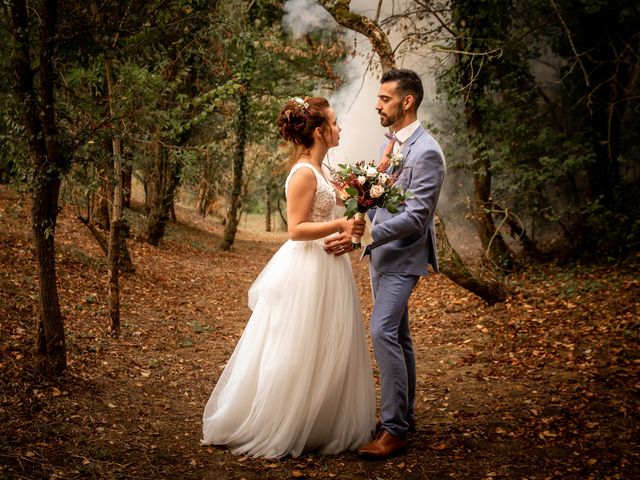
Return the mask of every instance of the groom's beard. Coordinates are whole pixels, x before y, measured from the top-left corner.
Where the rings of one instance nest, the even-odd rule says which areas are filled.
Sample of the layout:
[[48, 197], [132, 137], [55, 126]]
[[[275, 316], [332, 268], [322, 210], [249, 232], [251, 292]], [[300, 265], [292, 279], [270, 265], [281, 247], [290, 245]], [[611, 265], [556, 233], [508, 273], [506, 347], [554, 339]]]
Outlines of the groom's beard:
[[399, 104], [398, 107], [389, 113], [379, 112], [380, 122], [383, 127], [388, 127], [398, 123], [404, 118], [405, 114], [404, 110], [402, 108]]

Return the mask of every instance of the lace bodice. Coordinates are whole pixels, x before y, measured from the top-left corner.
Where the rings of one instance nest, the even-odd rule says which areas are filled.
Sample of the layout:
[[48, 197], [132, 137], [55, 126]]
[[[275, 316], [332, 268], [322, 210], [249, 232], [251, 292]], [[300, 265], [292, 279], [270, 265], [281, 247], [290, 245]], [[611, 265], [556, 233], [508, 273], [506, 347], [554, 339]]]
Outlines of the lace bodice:
[[285, 182], [285, 191], [288, 196], [288, 185], [292, 176], [299, 168], [306, 167], [311, 169], [315, 174], [317, 185], [313, 203], [308, 219], [311, 222], [319, 222], [333, 220], [333, 211], [336, 201], [335, 190], [318, 170], [309, 163], [302, 162], [294, 165], [291, 170]]

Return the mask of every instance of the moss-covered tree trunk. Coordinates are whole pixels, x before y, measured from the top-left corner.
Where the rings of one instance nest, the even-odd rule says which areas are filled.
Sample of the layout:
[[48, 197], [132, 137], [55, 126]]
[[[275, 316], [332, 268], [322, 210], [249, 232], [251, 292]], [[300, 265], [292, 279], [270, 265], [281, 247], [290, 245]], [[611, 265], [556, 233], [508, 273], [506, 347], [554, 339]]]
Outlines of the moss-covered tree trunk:
[[239, 213], [241, 209], [243, 183], [243, 174], [245, 158], [245, 147], [247, 139], [250, 102], [249, 88], [255, 71], [255, 44], [249, 30], [254, 27], [254, 22], [257, 8], [256, 3], [252, 2], [247, 13], [247, 28], [245, 32], [245, 55], [240, 70], [240, 81], [241, 87], [238, 94], [238, 102], [236, 128], [236, 145], [233, 163], [233, 183], [230, 198], [230, 202], [224, 234], [220, 246], [221, 250], [228, 251], [234, 243], [239, 221]]
[[249, 101], [247, 89], [243, 88], [239, 95], [239, 100], [236, 131], [236, 147], [233, 164], [233, 181], [230, 199], [230, 204], [228, 212], [226, 225], [222, 241], [220, 247], [223, 251], [229, 250], [234, 242], [239, 220], [239, 212], [241, 209], [241, 205], [243, 181], [243, 174], [245, 155], [245, 149], [247, 133], [247, 121], [249, 105]]

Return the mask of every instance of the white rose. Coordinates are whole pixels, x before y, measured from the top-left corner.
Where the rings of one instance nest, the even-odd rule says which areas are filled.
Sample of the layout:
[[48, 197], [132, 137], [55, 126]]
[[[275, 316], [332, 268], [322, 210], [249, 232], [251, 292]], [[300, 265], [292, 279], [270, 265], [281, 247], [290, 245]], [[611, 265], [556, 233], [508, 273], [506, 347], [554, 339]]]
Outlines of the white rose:
[[397, 166], [401, 164], [404, 158], [404, 155], [401, 153], [396, 153], [396, 154], [392, 156], [392, 162], [394, 166]]
[[378, 178], [378, 184], [381, 185], [385, 185], [389, 180], [389, 176], [385, 173], [380, 173], [379, 177]]
[[366, 175], [369, 177], [375, 177], [378, 173], [378, 171], [376, 167], [374, 166], [368, 166], [366, 170]]
[[383, 186], [376, 184], [371, 188], [370, 193], [371, 197], [374, 198], [378, 198], [384, 194], [385, 190]]
[[364, 185], [364, 184], [366, 181], [366, 177], [363, 175], [361, 175], [357, 177], [357, 180], [360, 185]]

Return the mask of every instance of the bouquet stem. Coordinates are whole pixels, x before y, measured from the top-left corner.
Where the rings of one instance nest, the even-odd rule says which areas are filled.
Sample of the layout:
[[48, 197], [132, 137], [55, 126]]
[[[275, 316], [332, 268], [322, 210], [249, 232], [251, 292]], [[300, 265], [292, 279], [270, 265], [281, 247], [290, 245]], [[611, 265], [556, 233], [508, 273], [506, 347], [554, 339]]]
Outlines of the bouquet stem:
[[[352, 248], [357, 249], [361, 248], [361, 236], [353, 235], [352, 236]], [[357, 220], [364, 220], [365, 217], [365, 213], [360, 212], [356, 212], [353, 217]]]

